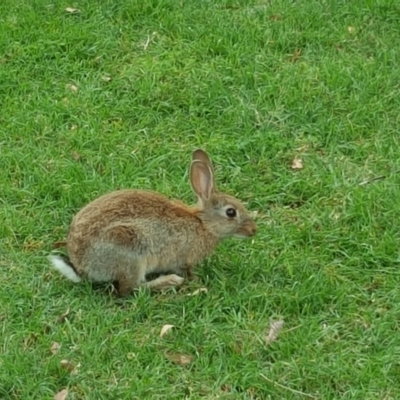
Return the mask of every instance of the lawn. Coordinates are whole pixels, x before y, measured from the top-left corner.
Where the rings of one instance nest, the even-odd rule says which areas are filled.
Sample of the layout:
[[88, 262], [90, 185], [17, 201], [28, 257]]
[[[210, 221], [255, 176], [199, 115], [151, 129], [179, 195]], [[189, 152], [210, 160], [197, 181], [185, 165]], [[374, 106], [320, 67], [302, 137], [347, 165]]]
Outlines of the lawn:
[[[0, 399], [51, 399], [63, 389], [68, 400], [131, 399], [400, 399], [400, 185], [400, 4], [393, 0], [340, 1], [290, 0], [112, 0], [92, 1], [2, 0], [0, 4], [0, 279]], [[117, 299], [109, 288], [94, 288], [88, 283], [72, 284], [50, 267], [47, 257], [57, 242], [64, 241], [72, 218], [79, 209], [99, 195], [121, 188], [149, 188], [190, 203], [195, 201], [187, 178], [192, 150], [203, 147], [213, 159], [220, 188], [242, 200], [257, 215], [258, 233], [252, 240], [226, 240], [197, 270], [198, 279], [178, 289], [155, 294], [142, 289], [127, 299]], [[275, 340], [266, 340], [271, 322], [285, 321]], [[159, 335], [165, 324], [175, 325], [163, 337]]]

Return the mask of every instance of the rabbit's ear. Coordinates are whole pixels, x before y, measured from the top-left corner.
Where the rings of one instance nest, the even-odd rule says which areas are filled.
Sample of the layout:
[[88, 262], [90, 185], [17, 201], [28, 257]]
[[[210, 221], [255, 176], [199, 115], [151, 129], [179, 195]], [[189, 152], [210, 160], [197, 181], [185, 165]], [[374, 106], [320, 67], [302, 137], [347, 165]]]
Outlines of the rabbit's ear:
[[190, 175], [190, 179], [193, 190], [196, 194], [200, 200], [209, 200], [211, 196], [214, 191], [214, 179], [212, 170], [203, 161], [197, 160], [193, 160], [191, 166]]
[[206, 165], [207, 165], [209, 169], [213, 172], [213, 167], [210, 159], [206, 152], [200, 149], [198, 149], [194, 151], [192, 157], [192, 161], [196, 161], [197, 160], [202, 162]]

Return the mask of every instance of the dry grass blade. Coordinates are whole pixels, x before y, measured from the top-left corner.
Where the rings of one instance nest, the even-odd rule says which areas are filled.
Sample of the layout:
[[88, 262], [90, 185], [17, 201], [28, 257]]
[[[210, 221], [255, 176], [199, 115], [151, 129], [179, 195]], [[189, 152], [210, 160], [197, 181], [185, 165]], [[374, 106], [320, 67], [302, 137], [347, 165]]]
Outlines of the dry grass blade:
[[[365, 180], [359, 183], [360, 186], [363, 186], [371, 183], [377, 181], [385, 179], [389, 177], [391, 175], [379, 175], [381, 176], [377, 176], [370, 179]], [[390, 174], [396, 174], [400, 173], [400, 169], [390, 172], [392, 173]]]
[[188, 294], [188, 296], [195, 296], [200, 294], [201, 293], [207, 293], [208, 291], [208, 289], [206, 288], [201, 288], [197, 289], [191, 293]]
[[379, 176], [372, 178], [371, 179], [360, 182], [359, 185], [362, 186], [369, 184], [373, 182], [385, 179], [387, 177], [384, 175], [380, 175], [382, 176]]
[[145, 43], [143, 45], [144, 50], [147, 50], [148, 47], [151, 42], [155, 36], [156, 36], [157, 32], [153, 32], [150, 36], [149, 34], [148, 36]]
[[260, 373], [260, 376], [266, 380], [274, 385], [298, 395], [314, 399], [317, 399], [317, 397], [291, 388], [283, 385], [268, 378], [264, 375]]
[[259, 212], [256, 210], [250, 212], [250, 216], [254, 219], [256, 219], [258, 216]]
[[67, 7], [66, 6], [65, 11], [68, 13], [72, 14], [80, 12], [80, 10], [76, 8], [71, 7]]
[[68, 395], [68, 390], [66, 389], [64, 389], [62, 390], [56, 394], [54, 396], [54, 400], [64, 400], [66, 399]]
[[283, 327], [284, 323], [284, 321], [283, 320], [280, 320], [276, 321], [272, 321], [270, 324], [270, 328], [268, 332], [268, 334], [265, 339], [265, 344], [267, 345], [271, 343], [276, 340], [279, 334]]
[[160, 333], [160, 337], [162, 337], [168, 333], [174, 326], [174, 325], [167, 324], [163, 326]]
[[57, 318], [57, 323], [61, 323], [65, 321], [66, 317], [69, 315], [70, 311], [69, 307], [64, 313]]

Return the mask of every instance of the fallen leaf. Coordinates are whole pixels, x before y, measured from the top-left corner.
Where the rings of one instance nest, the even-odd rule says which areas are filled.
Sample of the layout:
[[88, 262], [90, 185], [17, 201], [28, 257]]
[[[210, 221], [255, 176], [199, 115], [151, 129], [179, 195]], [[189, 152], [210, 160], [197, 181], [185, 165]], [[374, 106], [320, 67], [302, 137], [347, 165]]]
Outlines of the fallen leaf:
[[67, 7], [65, 10], [66, 12], [71, 14], [80, 12], [80, 10], [76, 8], [71, 7]]
[[80, 364], [75, 365], [75, 364], [68, 360], [64, 359], [60, 361], [61, 366], [66, 370], [70, 372], [70, 373], [74, 375], [78, 373], [79, 372], [78, 370], [80, 366]]
[[162, 337], [175, 326], [173, 325], [167, 324], [163, 326], [160, 333], [160, 337]]
[[73, 92], [77, 92], [78, 90], [77, 86], [76, 86], [73, 84], [69, 84], [71, 83], [67, 84], [66, 83], [66, 88], [71, 91]]
[[64, 400], [66, 399], [68, 395], [68, 391], [67, 389], [63, 389], [54, 396], [54, 400]]
[[111, 77], [109, 76], [102, 76], [101, 79], [106, 82], [107, 82], [111, 81]]
[[304, 168], [302, 159], [295, 157], [292, 162], [291, 167], [293, 169], [299, 170]]
[[57, 353], [61, 346], [58, 342], [53, 342], [51, 346], [50, 350], [53, 355]]
[[61, 323], [65, 321], [66, 317], [69, 315], [70, 311], [69, 307], [64, 313], [57, 318], [57, 323]]
[[66, 245], [66, 241], [59, 241], [54, 243], [53, 243], [52, 247], [53, 249], [57, 249], [63, 247], [67, 246]]
[[175, 354], [167, 353], [166, 356], [168, 359], [176, 364], [178, 364], [182, 366], [185, 366], [189, 364], [193, 361], [193, 356], [185, 354]]
[[198, 289], [193, 292], [188, 294], [188, 296], [195, 296], [203, 292], [206, 293], [208, 292], [208, 289], [206, 288], [200, 288]]
[[79, 161], [81, 159], [81, 155], [75, 151], [72, 151], [71, 156], [72, 154], [72, 158], [76, 161]]
[[283, 328], [284, 322], [283, 320], [280, 320], [276, 321], [272, 321], [270, 324], [270, 328], [268, 334], [265, 339], [265, 344], [267, 345], [271, 343], [276, 340], [282, 328]]

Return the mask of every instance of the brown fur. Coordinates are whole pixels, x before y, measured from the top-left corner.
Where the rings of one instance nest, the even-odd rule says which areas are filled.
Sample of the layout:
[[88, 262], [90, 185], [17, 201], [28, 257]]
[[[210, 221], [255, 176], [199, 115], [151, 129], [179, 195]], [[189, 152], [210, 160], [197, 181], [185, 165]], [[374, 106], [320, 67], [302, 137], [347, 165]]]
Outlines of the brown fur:
[[[220, 193], [216, 190], [211, 162], [204, 151], [198, 150], [193, 153], [193, 159], [190, 176], [193, 189], [199, 198], [197, 206], [190, 207], [177, 200], [171, 200], [158, 193], [139, 190], [123, 190], [110, 193], [98, 198], [79, 211], [72, 222], [67, 241], [67, 247], [70, 260], [79, 276], [95, 281], [118, 281], [120, 296], [128, 295], [135, 287], [144, 286], [155, 289], [162, 289], [181, 284], [184, 279], [177, 275], [183, 275], [192, 278], [194, 266], [210, 254], [220, 241], [231, 236], [249, 237], [255, 234], [256, 226], [241, 203], [233, 197]], [[162, 276], [150, 282], [146, 282], [145, 275], [154, 272], [162, 274], [174, 270], [177, 273]], [[234, 208], [238, 214], [237, 218], [227, 218], [226, 208]]]

